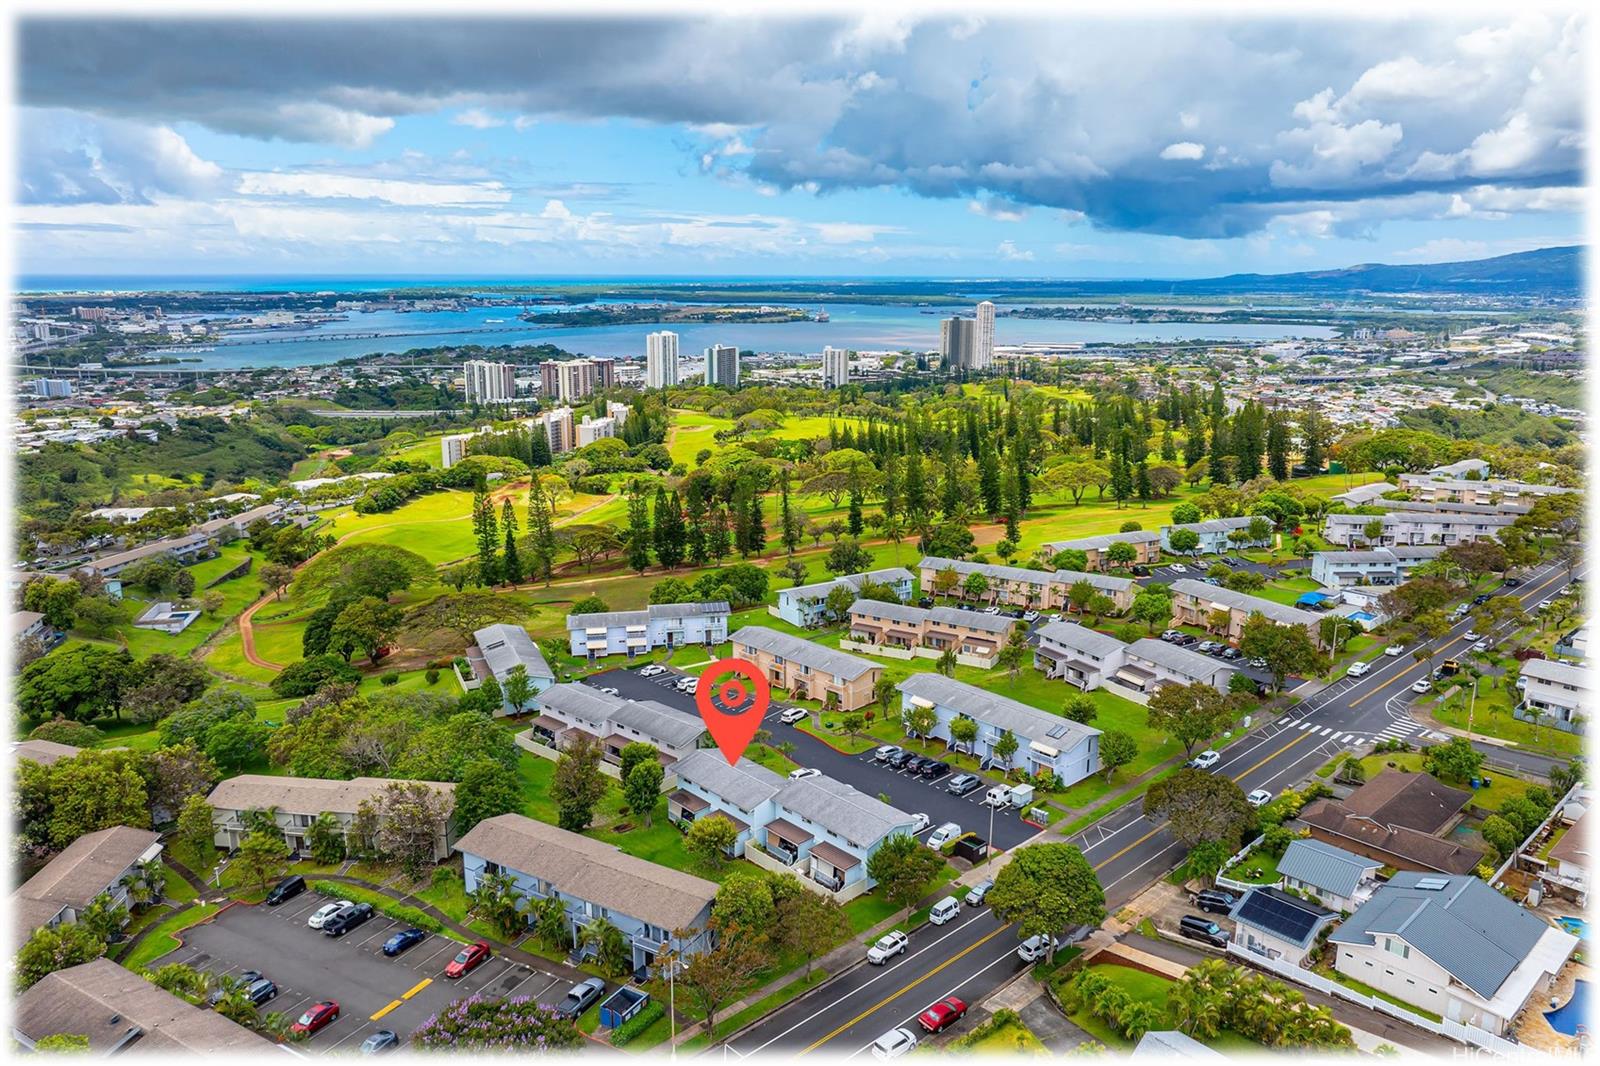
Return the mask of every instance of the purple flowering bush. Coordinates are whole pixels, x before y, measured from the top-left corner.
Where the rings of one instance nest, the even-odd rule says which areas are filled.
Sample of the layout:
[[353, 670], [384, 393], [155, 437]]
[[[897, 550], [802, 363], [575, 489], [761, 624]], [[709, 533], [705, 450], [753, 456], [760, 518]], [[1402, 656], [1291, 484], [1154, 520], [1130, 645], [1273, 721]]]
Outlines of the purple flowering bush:
[[466, 1050], [512, 1049], [538, 1053], [575, 1049], [585, 1041], [575, 1022], [559, 1018], [552, 1008], [540, 1005], [532, 997], [490, 998], [475, 995], [453, 1003], [443, 1011], [429, 1018], [411, 1036], [412, 1043], [416, 1048]]

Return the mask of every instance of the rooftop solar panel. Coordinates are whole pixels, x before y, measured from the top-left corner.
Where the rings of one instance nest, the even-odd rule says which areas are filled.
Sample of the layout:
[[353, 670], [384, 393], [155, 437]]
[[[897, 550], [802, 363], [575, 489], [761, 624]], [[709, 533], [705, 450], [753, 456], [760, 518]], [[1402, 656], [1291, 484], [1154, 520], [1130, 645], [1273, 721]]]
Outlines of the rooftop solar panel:
[[1235, 912], [1236, 919], [1273, 934], [1292, 943], [1305, 943], [1323, 915], [1319, 908], [1313, 908], [1290, 899], [1271, 895], [1261, 890], [1254, 890], [1247, 895]]

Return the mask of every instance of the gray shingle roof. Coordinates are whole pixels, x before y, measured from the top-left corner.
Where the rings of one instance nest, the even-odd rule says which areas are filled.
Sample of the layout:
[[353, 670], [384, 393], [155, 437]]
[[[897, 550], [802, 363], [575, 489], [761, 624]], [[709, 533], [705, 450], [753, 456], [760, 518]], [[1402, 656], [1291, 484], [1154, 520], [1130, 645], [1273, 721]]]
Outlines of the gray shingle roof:
[[31, 1044], [55, 1034], [87, 1035], [90, 1055], [105, 1056], [126, 1049], [152, 1056], [164, 1053], [169, 1061], [181, 1054], [201, 1053], [220, 1058], [226, 1053], [265, 1055], [275, 1047], [272, 1042], [212, 1011], [194, 1005], [159, 988], [145, 978], [105, 958], [52, 972], [16, 999], [11, 1028]]
[[707, 729], [699, 716], [686, 713], [654, 700], [633, 702], [625, 702], [610, 713], [608, 721], [629, 727], [668, 746], [679, 749], [692, 747]]
[[613, 612], [598, 612], [568, 615], [566, 619], [567, 630], [602, 627], [647, 625], [649, 621], [657, 619], [727, 616], [731, 612], [730, 606], [725, 600], [666, 604], [653, 604], [642, 610]]
[[858, 657], [762, 626], [746, 625], [730, 636], [731, 642], [753, 647], [823, 672], [852, 681], [873, 669], [881, 669], [878, 665]]
[[[220, 782], [208, 796], [208, 802], [214, 809], [236, 811], [277, 807], [284, 814], [356, 813], [361, 803], [377, 797], [390, 785], [415, 783], [406, 780], [365, 777], [343, 780], [244, 774]], [[454, 784], [442, 782], [417, 782], [453, 797]]]
[[83, 749], [74, 746], [41, 739], [19, 741], [12, 745], [13, 752], [18, 760], [26, 759], [44, 766], [52, 765], [61, 760], [76, 757]]
[[1559, 684], [1575, 686], [1579, 691], [1589, 691], [1588, 673], [1584, 668], [1553, 660], [1543, 659], [1529, 659], [1523, 663], [1520, 673], [1524, 676]]
[[734, 765], [730, 765], [719, 751], [703, 749], [684, 756], [673, 769], [681, 782], [691, 783], [745, 811], [753, 811], [763, 803], [773, 798], [786, 783], [786, 778], [748, 759], [742, 758]]
[[861, 614], [913, 624], [919, 624], [928, 617], [929, 612], [925, 609], [910, 605], [861, 599], [856, 599], [848, 610], [851, 615]]
[[1314, 634], [1322, 616], [1259, 597], [1190, 579], [1181, 579], [1172, 583], [1171, 588], [1174, 593], [1188, 595], [1207, 603], [1221, 604], [1231, 609], [1240, 609], [1250, 613], [1260, 613], [1270, 620], [1280, 624], [1308, 626]]
[[1197, 680], [1214, 678], [1219, 672], [1235, 672], [1231, 666], [1208, 656], [1153, 638], [1145, 637], [1128, 646], [1127, 651], [1128, 656], [1135, 657], [1160, 666], [1186, 677]]
[[1097, 590], [1113, 593], [1125, 592], [1131, 590], [1135, 583], [1133, 579], [1100, 573], [1082, 572], [1062, 569], [1052, 572], [1051, 579], [1053, 583], [1070, 586], [1080, 581], [1086, 581]]
[[600, 905], [667, 930], [688, 927], [698, 921], [717, 893], [717, 884], [625, 853], [610, 845], [513, 813], [483, 820], [456, 843], [455, 851], [473, 854], [550, 883], [563, 894]]
[[548, 687], [533, 699], [534, 707], [562, 712], [594, 722], [601, 723], [609, 719], [613, 711], [625, 702], [622, 698], [602, 692], [590, 686], [577, 683], [559, 683]]
[[984, 632], [1000, 634], [1007, 633], [1018, 624], [1016, 619], [1003, 615], [991, 615], [981, 611], [967, 610], [951, 607], [936, 607], [927, 610], [927, 620], [944, 625], [963, 627]]
[[990, 579], [1045, 585], [1051, 581], [1053, 575], [1047, 571], [1030, 569], [986, 563], [981, 563], [930, 556], [923, 558], [919, 564], [920, 569], [939, 571], [950, 569], [963, 578], [973, 573], [979, 573]]
[[[1549, 929], [1548, 925], [1474, 876], [1405, 872], [1398, 873], [1329, 937], [1331, 942], [1355, 945], [1374, 945], [1382, 935], [1397, 936], [1446, 970], [1451, 976], [1485, 999], [1492, 999], [1500, 987]], [[1421, 886], [1429, 884], [1440, 885], [1432, 890]]]
[[1052, 621], [1036, 631], [1042, 641], [1049, 641], [1075, 651], [1084, 652], [1102, 657], [1113, 655], [1123, 650], [1125, 646], [1120, 640], [1073, 622], [1063, 621]]
[[908, 831], [912, 821], [912, 816], [830, 777], [820, 776], [785, 782], [775, 800], [784, 810], [803, 817], [843, 838], [857, 848], [866, 849], [896, 831]]
[[[1101, 730], [1033, 707], [936, 673], [918, 673], [910, 676], [898, 686], [902, 693], [927, 700], [1001, 729], [1008, 730], [1018, 738], [1045, 743], [1062, 750], [1070, 749], [1086, 738], [1100, 734]], [[1065, 733], [1051, 738], [1049, 732], [1065, 726]]]
[[1070, 549], [1086, 550], [1091, 549], [1104, 549], [1115, 543], [1127, 543], [1134, 544], [1159, 542], [1160, 538], [1159, 533], [1152, 531], [1132, 531], [1114, 533], [1065, 541], [1052, 542], [1043, 546], [1055, 552]]
[[1168, 533], [1179, 530], [1187, 530], [1199, 533], [1228, 532], [1247, 528], [1254, 519], [1259, 517], [1271, 524], [1271, 520], [1263, 516], [1238, 516], [1240, 517], [1218, 518], [1194, 523], [1178, 524], [1163, 527]]
[[159, 833], [120, 825], [79, 836], [14, 893], [13, 900], [32, 900], [52, 903], [58, 911], [62, 905], [82, 909], [98, 894], [116, 885], [121, 875], [161, 838]]
[[522, 665], [530, 679], [539, 678], [554, 679], [554, 675], [537, 645], [522, 626], [500, 623], [475, 631], [473, 639], [483, 654], [485, 662], [498, 682], [503, 683], [507, 674], [517, 665]]
[[1349, 898], [1356, 889], [1364, 873], [1382, 867], [1380, 862], [1357, 855], [1319, 840], [1304, 838], [1292, 841], [1277, 865], [1280, 874], [1339, 896]]

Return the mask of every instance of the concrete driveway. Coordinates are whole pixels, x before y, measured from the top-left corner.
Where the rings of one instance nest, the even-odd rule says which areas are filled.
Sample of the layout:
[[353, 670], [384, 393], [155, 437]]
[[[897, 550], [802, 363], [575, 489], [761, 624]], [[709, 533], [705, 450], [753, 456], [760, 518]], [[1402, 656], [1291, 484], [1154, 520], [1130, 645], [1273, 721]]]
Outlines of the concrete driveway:
[[392, 1030], [405, 1040], [415, 1028], [453, 1001], [478, 992], [487, 996], [533, 996], [540, 1002], [560, 1001], [570, 984], [566, 980], [496, 955], [461, 979], [446, 979], [442, 972], [463, 945], [454, 939], [433, 934], [394, 959], [382, 955], [382, 943], [406, 925], [379, 914], [342, 938], [331, 938], [306, 925], [307, 916], [331, 900], [309, 890], [280, 906], [233, 904], [212, 919], [183, 933], [184, 945], [151, 964], [151, 969], [176, 961], [216, 975], [229, 975], [253, 968], [278, 985], [279, 995], [260, 1008], [295, 1018], [316, 1001], [337, 1000], [342, 1016], [299, 1046], [315, 1052], [354, 1051], [367, 1036], [382, 1029]]

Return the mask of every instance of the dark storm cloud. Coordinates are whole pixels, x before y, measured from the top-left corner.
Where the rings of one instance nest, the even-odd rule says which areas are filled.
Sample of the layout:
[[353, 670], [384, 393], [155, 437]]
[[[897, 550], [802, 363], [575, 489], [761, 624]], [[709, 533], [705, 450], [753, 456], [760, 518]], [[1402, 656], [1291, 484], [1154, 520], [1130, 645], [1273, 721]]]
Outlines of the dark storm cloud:
[[[622, 118], [695, 127], [702, 169], [815, 192], [889, 185], [930, 197], [970, 197], [1077, 211], [1102, 227], [1194, 237], [1236, 237], [1260, 230], [1274, 218], [1316, 209], [1335, 227], [1364, 224], [1375, 202], [1427, 201], [1475, 188], [1540, 189], [1576, 184], [1584, 150], [1583, 21], [1535, 14], [1504, 23], [1124, 20], [1029, 22], [737, 20], [28, 21], [19, 30], [23, 103], [163, 126], [183, 121], [250, 137], [361, 146], [380, 138], [406, 116], [477, 106], [534, 117]], [[35, 178], [41, 196], [92, 198], [100, 193], [66, 158], [59, 188]]]

